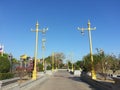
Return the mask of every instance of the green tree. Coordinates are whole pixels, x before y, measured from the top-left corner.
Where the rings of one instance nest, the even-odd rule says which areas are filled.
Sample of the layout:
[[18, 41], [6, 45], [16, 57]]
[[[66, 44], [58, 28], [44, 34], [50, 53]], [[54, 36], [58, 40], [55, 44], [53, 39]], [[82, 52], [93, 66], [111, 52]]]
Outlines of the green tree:
[[52, 63], [51, 56], [49, 56], [46, 58], [45, 59], [46, 64], [51, 64]]
[[83, 69], [85, 71], [91, 71], [91, 65], [90, 54], [89, 54], [85, 56], [84, 55], [83, 60], [84, 64]]
[[43, 71], [43, 64], [39, 63], [37, 64], [38, 70], [39, 71]]
[[9, 72], [10, 68], [10, 61], [8, 59], [8, 55], [6, 54], [2, 55], [4, 56], [0, 56], [0, 73], [5, 73]]
[[69, 69], [72, 69], [72, 64], [69, 60], [68, 63]]
[[[84, 56], [82, 60], [84, 61], [82, 62], [81, 62], [83, 70], [87, 71], [91, 71], [92, 68], [90, 67], [92, 67], [91, 62], [90, 54], [86, 54], [88, 55]], [[98, 63], [100, 62], [100, 59], [98, 55], [97, 54], [93, 54], [93, 62], [95, 71], [97, 71], [98, 67]]]
[[57, 66], [59, 68], [63, 68], [64, 67], [63, 63], [63, 59], [65, 59], [65, 57], [64, 53], [58, 52], [56, 52], [55, 55], [55, 63], [54, 61], [56, 67]]
[[84, 61], [79, 61], [79, 60], [75, 62], [74, 67], [75, 70], [79, 70], [80, 68], [83, 69], [83, 65], [84, 67], [83, 62]]
[[120, 63], [119, 58], [119, 56], [117, 59], [115, 55], [112, 56], [109, 56], [109, 57], [111, 61], [111, 67], [110, 68], [113, 72], [113, 73], [117, 72], [115, 71], [120, 69], [120, 68], [119, 64], [120, 65], [119, 61]]

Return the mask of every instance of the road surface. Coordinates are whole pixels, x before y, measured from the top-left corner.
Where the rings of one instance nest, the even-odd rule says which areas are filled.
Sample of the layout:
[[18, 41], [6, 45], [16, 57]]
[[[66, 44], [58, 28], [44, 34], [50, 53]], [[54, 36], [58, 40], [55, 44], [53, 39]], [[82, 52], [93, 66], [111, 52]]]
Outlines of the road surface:
[[66, 71], [64, 70], [60, 70], [53, 75], [54, 76], [49, 77], [49, 79], [45, 81], [41, 84], [39, 84], [30, 90], [96, 90], [94, 88], [86, 83], [81, 81], [80, 78], [76, 77], [75, 77]]

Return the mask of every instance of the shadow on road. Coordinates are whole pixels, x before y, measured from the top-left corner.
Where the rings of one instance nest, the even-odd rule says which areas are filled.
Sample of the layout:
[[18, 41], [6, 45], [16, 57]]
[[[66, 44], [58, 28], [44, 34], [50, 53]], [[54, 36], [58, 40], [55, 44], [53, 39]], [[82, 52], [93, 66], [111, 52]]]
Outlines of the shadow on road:
[[89, 77], [87, 76], [83, 76], [81, 77], [68, 77], [69, 79], [79, 82], [83, 82], [89, 85], [89, 87], [93, 90], [114, 90], [112, 89], [113, 83], [109, 82], [105, 82], [93, 80]]
[[90, 88], [93, 90], [100, 90], [102, 89], [96, 88], [94, 86], [87, 82], [81, 79], [83, 78], [79, 77], [68, 77], [69, 79], [79, 82], [83, 82], [88, 84], [89, 85], [89, 89]]

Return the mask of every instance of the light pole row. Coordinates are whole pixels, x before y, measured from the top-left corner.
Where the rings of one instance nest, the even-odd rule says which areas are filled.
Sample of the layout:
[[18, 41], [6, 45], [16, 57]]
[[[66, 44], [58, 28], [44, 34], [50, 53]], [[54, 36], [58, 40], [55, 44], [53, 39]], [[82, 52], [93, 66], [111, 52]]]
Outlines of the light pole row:
[[[92, 79], [96, 79], [96, 74], [94, 68], [93, 60], [92, 49], [92, 41], [91, 34], [91, 30], [95, 30], [96, 28], [95, 27], [93, 28], [90, 27], [90, 21], [88, 21], [88, 28], [79, 28], [78, 26], [78, 30], [81, 30], [81, 33], [84, 34], [84, 30], [88, 30], [89, 41], [90, 47], [90, 54], [91, 60], [92, 70], [91, 71]], [[36, 63], [38, 48], [38, 32], [42, 32], [44, 35], [45, 33], [48, 29], [47, 27], [47, 29], [39, 30], [38, 27], [39, 25], [37, 21], [36, 26], [36, 30], [31, 30], [35, 32], [36, 32], [36, 40], [35, 53], [34, 67], [32, 79], [35, 80], [36, 80], [36, 72], [37, 74], [36, 69]], [[44, 57], [45, 43], [46, 39], [44, 38], [42, 39], [42, 43], [43, 57], [43, 70], [44, 68]], [[54, 52], [52, 55], [52, 60], [54, 60]], [[54, 71], [54, 68], [52, 65], [53, 69]]]

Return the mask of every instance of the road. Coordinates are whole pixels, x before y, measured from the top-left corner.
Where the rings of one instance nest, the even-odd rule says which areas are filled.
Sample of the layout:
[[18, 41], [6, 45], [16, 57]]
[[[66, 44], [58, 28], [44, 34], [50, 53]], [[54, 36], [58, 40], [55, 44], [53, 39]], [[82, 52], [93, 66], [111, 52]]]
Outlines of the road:
[[32, 90], [95, 90], [95, 89], [86, 83], [81, 81], [80, 78], [76, 77], [75, 77], [66, 71], [64, 70], [60, 70], [53, 75], [54, 76], [49, 77], [49, 79], [43, 83], [38, 85], [31, 89]]

